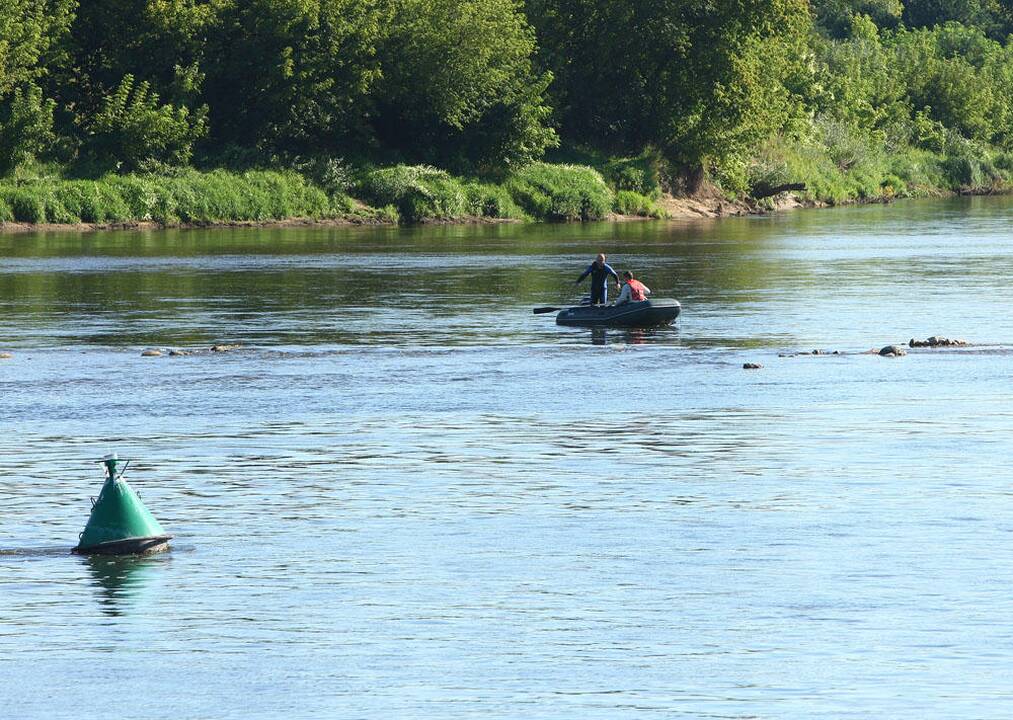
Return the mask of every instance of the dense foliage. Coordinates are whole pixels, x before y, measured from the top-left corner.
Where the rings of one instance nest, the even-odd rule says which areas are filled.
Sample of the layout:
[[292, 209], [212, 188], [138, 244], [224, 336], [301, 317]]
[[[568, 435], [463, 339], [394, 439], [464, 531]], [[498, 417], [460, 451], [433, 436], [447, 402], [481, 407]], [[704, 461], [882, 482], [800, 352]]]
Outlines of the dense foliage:
[[[192, 212], [188, 193], [206, 192], [220, 200], [223, 176], [179, 168], [229, 169], [238, 189], [251, 168], [283, 169], [306, 179], [331, 205], [296, 202], [291, 207], [316, 216], [347, 206], [349, 193], [406, 220], [494, 217], [598, 218], [612, 211], [656, 216], [659, 191], [692, 192], [709, 182], [727, 193], [766, 194], [785, 184], [805, 183], [812, 197], [833, 202], [953, 190], [990, 191], [1008, 187], [1013, 167], [1013, 0], [447, 0], [4, 0], [0, 5], [0, 177], [6, 177], [0, 215], [42, 218], [148, 216], [132, 206], [114, 177], [165, 177], [167, 217], [232, 217], [228, 207]], [[266, 218], [251, 189], [239, 206]], [[60, 198], [39, 189], [62, 176]]]

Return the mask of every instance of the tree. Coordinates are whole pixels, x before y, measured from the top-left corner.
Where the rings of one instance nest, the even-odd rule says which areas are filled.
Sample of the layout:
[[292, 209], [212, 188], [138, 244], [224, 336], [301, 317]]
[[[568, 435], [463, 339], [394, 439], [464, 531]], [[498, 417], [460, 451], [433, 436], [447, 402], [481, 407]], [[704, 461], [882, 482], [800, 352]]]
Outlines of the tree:
[[546, 148], [556, 143], [555, 133], [545, 125], [550, 112], [543, 97], [552, 75], [533, 72], [534, 32], [514, 0], [395, 0], [390, 32], [383, 40], [380, 51], [382, 78], [376, 89], [374, 128], [381, 143], [411, 161], [436, 163], [459, 169], [508, 171], [509, 167], [539, 158]]
[[176, 104], [197, 106], [202, 77], [199, 65], [204, 55], [206, 37], [223, 0], [88, 0], [81, 3], [71, 30], [69, 44], [73, 57], [72, 66], [54, 89], [81, 119], [97, 112], [107, 96], [119, 86], [124, 76], [129, 75], [149, 84], [154, 91]]
[[1013, 4], [1008, 0], [906, 0], [903, 16], [905, 24], [913, 28], [929, 28], [952, 21], [977, 28], [997, 40], [1004, 39], [1008, 33], [1013, 32]]
[[64, 59], [63, 40], [72, 17], [75, 4], [74, 0], [5, 0], [0, 5], [0, 172], [7, 172], [48, 149], [54, 139], [52, 134], [54, 102], [45, 96], [40, 84], [51, 70]]
[[900, 22], [904, 7], [902, 0], [812, 0], [812, 9], [818, 25], [833, 38], [842, 38], [848, 35], [853, 17], [863, 15], [868, 17], [880, 28], [895, 29]]
[[113, 160], [122, 164], [123, 169], [134, 170], [145, 160], [153, 160], [183, 166], [189, 162], [194, 143], [205, 134], [207, 107], [203, 106], [192, 115], [187, 107], [176, 107], [170, 104], [161, 104], [159, 95], [151, 91], [150, 83], [144, 81], [137, 83], [128, 73], [115, 91], [106, 98], [100, 111], [87, 124], [90, 149], [101, 159]]
[[390, 14], [378, 4], [361, 0], [225, 0], [210, 34], [204, 67], [207, 75], [206, 96], [210, 99], [212, 136], [216, 142], [260, 148], [266, 152], [308, 153], [346, 150], [361, 145], [368, 137], [365, 120], [369, 92], [380, 75], [375, 46]]
[[788, 124], [803, 111], [796, 91], [804, 87], [808, 53], [804, 44], [811, 22], [807, 0], [647, 0], [631, 3], [603, 0], [530, 0], [529, 9], [543, 45], [542, 61], [558, 78], [553, 90], [565, 134], [573, 142], [593, 143], [611, 151], [636, 152], [649, 144], [658, 148], [680, 173], [690, 191], [696, 189], [707, 166], [742, 179], [743, 156], [753, 143]]

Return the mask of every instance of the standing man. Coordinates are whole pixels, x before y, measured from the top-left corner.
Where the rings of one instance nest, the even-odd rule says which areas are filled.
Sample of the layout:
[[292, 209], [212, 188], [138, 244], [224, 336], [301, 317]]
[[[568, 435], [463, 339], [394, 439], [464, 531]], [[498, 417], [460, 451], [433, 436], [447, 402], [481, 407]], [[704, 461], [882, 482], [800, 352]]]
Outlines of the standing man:
[[605, 304], [607, 300], [607, 282], [609, 275], [614, 279], [618, 289], [619, 283], [619, 277], [613, 268], [606, 263], [606, 257], [605, 253], [599, 253], [594, 261], [581, 275], [574, 284], [580, 284], [589, 274], [591, 278], [591, 305]]

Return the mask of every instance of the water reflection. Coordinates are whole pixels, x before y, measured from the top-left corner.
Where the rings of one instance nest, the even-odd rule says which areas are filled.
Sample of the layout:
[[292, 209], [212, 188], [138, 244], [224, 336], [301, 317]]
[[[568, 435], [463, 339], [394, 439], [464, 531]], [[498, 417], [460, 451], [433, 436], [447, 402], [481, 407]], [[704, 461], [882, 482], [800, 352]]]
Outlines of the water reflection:
[[112, 556], [94, 555], [82, 557], [81, 561], [86, 566], [104, 613], [111, 616], [119, 616], [123, 614], [132, 599], [140, 595], [149, 584], [158, 566], [168, 562], [168, 556], [163, 554], [155, 556]]
[[592, 345], [602, 346], [611, 345], [642, 345], [661, 340], [671, 341], [677, 337], [677, 328], [673, 326], [666, 328], [631, 328], [625, 329], [591, 328], [581, 332], [589, 332], [589, 338]]

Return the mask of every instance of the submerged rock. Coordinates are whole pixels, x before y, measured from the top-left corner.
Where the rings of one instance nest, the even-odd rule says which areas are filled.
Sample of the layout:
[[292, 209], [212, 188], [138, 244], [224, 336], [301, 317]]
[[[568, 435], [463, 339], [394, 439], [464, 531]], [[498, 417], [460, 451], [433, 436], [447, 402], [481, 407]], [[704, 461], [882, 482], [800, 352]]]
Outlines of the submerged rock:
[[939, 347], [965, 346], [968, 344], [965, 340], [959, 339], [952, 339], [939, 336], [932, 336], [924, 340], [920, 340], [910, 339], [908, 345], [912, 348], [921, 348], [928, 347], [932, 348]]
[[219, 353], [224, 352], [228, 352], [239, 349], [243, 346], [237, 344], [231, 345], [221, 344], [217, 344], [210, 348], [211, 352]]
[[839, 350], [829, 351], [822, 349], [814, 349], [811, 351], [801, 351], [786, 353], [779, 353], [778, 357], [790, 357], [813, 356], [821, 356], [838, 355], [842, 354]]
[[760, 369], [763, 367], [761, 364], [748, 362], [743, 364], [743, 369]]
[[908, 353], [902, 347], [895, 345], [888, 345], [879, 350], [879, 355], [885, 357], [897, 357], [906, 355]]

